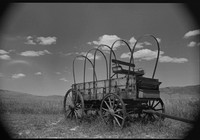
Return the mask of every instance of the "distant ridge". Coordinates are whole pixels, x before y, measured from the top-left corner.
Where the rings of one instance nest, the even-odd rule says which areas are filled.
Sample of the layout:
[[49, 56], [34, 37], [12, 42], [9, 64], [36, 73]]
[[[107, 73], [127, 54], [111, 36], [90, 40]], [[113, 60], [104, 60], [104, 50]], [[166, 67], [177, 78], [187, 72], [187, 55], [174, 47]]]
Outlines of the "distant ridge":
[[[177, 87], [170, 87], [160, 88], [161, 93], [170, 94], [181, 94], [196, 95], [200, 95], [200, 85], [189, 85], [191, 86]], [[0, 97], [2, 96], [6, 97], [4, 96], [8, 96], [11, 97], [9, 96], [24, 97], [22, 96], [27, 97], [31, 97], [35, 96], [33, 97], [51, 98], [56, 98], [54, 99], [62, 98], [66, 95], [63, 93], [63, 96], [59, 95], [51, 95], [47, 96], [39, 95], [35, 95], [27, 93], [24, 93], [13, 91], [0, 89]]]
[[20, 97], [24, 97], [22, 96], [27, 97], [27, 96], [34, 97], [32, 96], [39, 97], [43, 97], [46, 98], [44, 97], [51, 98], [60, 98], [64, 96], [63, 94], [63, 96], [59, 95], [49, 95], [47, 96], [43, 95], [45, 96], [41, 95], [34, 95], [29, 93], [25, 93], [14, 91], [0, 89], [0, 98], [2, 96], [6, 97], [4, 96], [11, 96], [15, 97], [13, 96]]
[[19, 92], [15, 91], [6, 90], [0, 89], [0, 96], [8, 95], [11, 96], [34, 96], [32, 94]]
[[160, 88], [160, 90], [162, 93], [169, 94], [178, 94], [176, 93], [181, 94], [182, 94], [186, 95], [184, 94], [191, 95], [200, 95], [200, 85], [189, 85], [191, 86], [177, 87], [170, 87]]

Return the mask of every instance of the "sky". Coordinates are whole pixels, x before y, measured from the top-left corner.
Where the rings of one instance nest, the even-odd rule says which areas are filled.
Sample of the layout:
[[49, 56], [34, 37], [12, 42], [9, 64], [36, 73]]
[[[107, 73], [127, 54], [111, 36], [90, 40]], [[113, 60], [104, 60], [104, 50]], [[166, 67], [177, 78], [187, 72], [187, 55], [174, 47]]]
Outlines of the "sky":
[[[200, 83], [199, 77], [199, 65], [200, 29], [190, 12], [185, 5], [176, 3], [109, 3], [25, 3], [27, 4], [19, 3], [12, 6], [1, 21], [3, 22], [0, 35], [0, 89], [10, 90], [38, 95], [64, 95], [71, 87], [74, 81], [72, 73], [72, 67], [73, 59], [78, 55], [85, 55], [87, 51], [101, 44], [106, 44], [111, 46], [114, 41], [118, 39], [123, 39], [127, 41], [132, 48], [138, 38], [146, 34], [151, 34], [155, 36], [160, 45], [160, 56], [156, 73], [155, 78], [162, 82], [160, 87], [179, 86], [196, 85]], [[149, 37], [144, 37], [139, 41], [133, 54], [136, 67], [144, 69], [145, 73], [144, 77], [152, 77], [154, 67], [157, 53], [156, 41]], [[117, 59], [128, 62], [130, 58], [130, 53], [127, 47], [121, 42], [117, 42], [114, 47]], [[96, 71], [98, 80], [106, 79], [106, 72], [105, 61], [102, 54], [97, 53], [96, 60]], [[76, 83], [83, 83], [83, 59], [76, 59], [75, 64]], [[92, 66], [87, 62], [86, 73], [86, 81], [92, 81]], [[103, 47], [101, 49], [109, 60], [108, 48]], [[92, 61], [94, 60], [94, 51], [91, 51], [87, 57]]]

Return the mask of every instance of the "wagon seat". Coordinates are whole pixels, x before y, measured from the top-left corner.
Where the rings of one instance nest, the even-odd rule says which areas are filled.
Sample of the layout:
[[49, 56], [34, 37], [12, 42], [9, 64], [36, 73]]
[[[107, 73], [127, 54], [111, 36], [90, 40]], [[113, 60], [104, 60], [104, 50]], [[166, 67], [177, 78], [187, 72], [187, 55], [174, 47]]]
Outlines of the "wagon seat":
[[[161, 83], [158, 79], [154, 79], [145, 77], [142, 76], [145, 74], [143, 69], [140, 68], [136, 70], [130, 70], [129, 74], [132, 75], [136, 75], [136, 81], [139, 89], [146, 90], [152, 90], [157, 91], [159, 90], [159, 86]], [[113, 62], [115, 66], [113, 67], [112, 68], [114, 74], [125, 74], [127, 75], [129, 70], [123, 68], [121, 65], [130, 66], [132, 68], [136, 67], [135, 66], [135, 64], [133, 64], [126, 62], [118, 60], [112, 59], [112, 63]]]
[[114, 74], [126, 74], [127, 75], [129, 71], [130, 76], [131, 75], [142, 76], [144, 75], [144, 70], [140, 69], [136, 70], [130, 70], [130, 73], [129, 70], [123, 68], [121, 65], [130, 66], [132, 68], [136, 67], [135, 66], [135, 64], [133, 64], [126, 62], [118, 60], [112, 59], [112, 61], [115, 66], [113, 67], [112, 68]]

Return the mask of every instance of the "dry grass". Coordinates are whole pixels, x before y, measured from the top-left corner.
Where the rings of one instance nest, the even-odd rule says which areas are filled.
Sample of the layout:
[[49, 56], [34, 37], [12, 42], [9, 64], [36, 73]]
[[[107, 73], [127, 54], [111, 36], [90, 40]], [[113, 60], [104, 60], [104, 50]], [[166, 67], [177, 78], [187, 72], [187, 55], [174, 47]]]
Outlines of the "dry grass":
[[[86, 120], [79, 124], [72, 120], [65, 120], [62, 112], [62, 108], [63, 98], [46, 98], [41, 97], [33, 98], [35, 97], [27, 98], [1, 98], [1, 103], [2, 107], [0, 112], [4, 114], [5, 121], [10, 131], [10, 134], [15, 138], [59, 138], [85, 138], [149, 138], [183, 138], [189, 131], [193, 125], [169, 119], [165, 119], [165, 122], [160, 122], [150, 123], [144, 124], [139, 121], [132, 123], [127, 127], [122, 130], [118, 128], [111, 128], [103, 123], [100, 117], [92, 118]], [[185, 95], [181, 96], [178, 94], [174, 94], [170, 95], [166, 94], [161, 94], [161, 97], [165, 104], [166, 112], [167, 114], [192, 120], [197, 117], [200, 103], [199, 102], [199, 97], [194, 97]]]

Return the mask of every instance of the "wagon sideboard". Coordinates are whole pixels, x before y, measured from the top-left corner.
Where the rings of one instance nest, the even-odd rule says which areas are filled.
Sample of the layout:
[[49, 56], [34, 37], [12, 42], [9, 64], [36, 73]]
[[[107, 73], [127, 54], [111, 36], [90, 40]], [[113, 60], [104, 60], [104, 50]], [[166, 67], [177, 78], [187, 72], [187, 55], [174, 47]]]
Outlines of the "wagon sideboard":
[[[110, 93], [114, 93], [121, 97], [123, 99], [134, 99], [138, 98], [136, 97], [137, 95], [140, 98], [159, 98], [160, 96], [159, 88], [158, 87], [160, 83], [157, 79], [143, 78], [138, 78], [135, 76], [130, 76], [129, 81], [128, 88], [126, 88], [126, 84], [127, 78], [126, 76], [124, 77], [111, 79], [111, 89]], [[88, 82], [82, 83], [73, 84], [72, 87], [72, 89], [78, 90], [83, 96], [84, 100], [102, 100], [104, 96], [108, 93], [109, 93], [109, 80], [99, 80], [95, 82], [92, 82], [94, 81]], [[138, 82], [138, 80], [142, 80], [142, 84], [140, 84], [144, 86], [139, 86], [138, 91], [136, 88], [136, 77]], [[151, 83], [151, 85], [148, 84]]]

